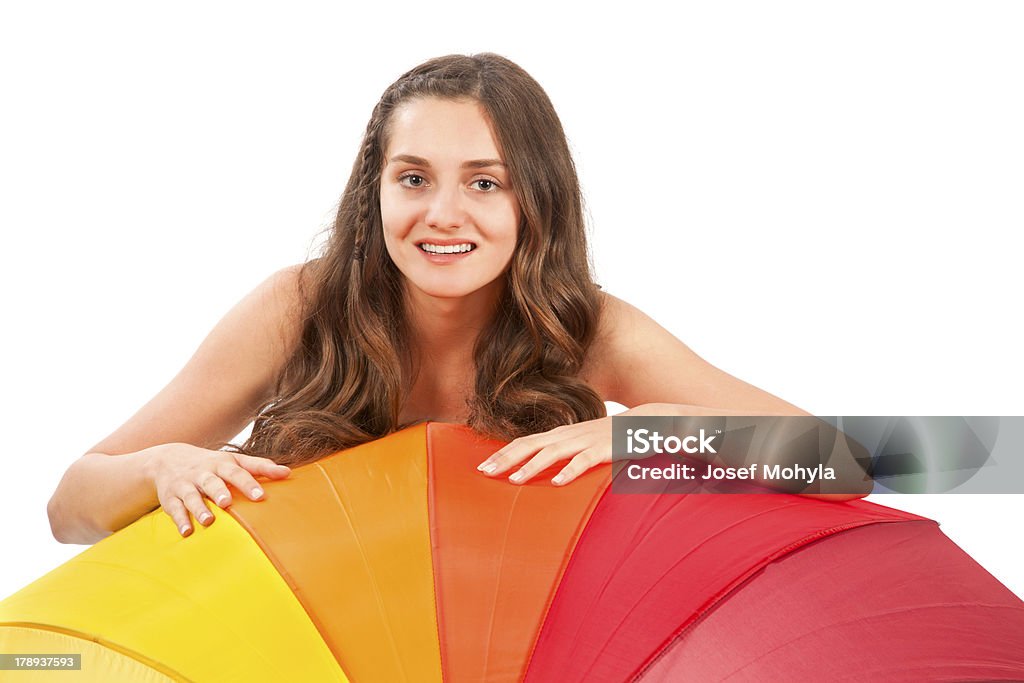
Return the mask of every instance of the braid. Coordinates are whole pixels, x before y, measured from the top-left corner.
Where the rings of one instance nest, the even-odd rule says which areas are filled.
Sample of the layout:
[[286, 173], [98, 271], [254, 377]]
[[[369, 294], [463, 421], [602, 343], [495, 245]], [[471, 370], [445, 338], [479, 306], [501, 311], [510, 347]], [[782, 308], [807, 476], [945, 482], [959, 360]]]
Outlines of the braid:
[[361, 262], [365, 256], [364, 246], [367, 238], [366, 231], [370, 228], [371, 206], [371, 196], [375, 183], [379, 162], [377, 148], [379, 140], [380, 112], [375, 111], [365, 133], [359, 161], [361, 173], [356, 192], [356, 226], [354, 242], [353, 259]]

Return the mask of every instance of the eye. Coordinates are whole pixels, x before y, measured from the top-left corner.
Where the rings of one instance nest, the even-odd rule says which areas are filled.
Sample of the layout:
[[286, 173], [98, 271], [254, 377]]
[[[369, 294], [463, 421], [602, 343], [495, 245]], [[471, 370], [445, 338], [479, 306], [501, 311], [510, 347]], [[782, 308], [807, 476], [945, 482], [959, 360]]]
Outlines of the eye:
[[478, 179], [472, 182], [475, 184], [480, 183], [484, 184], [480, 189], [485, 192], [489, 193], [495, 191], [498, 187], [496, 182], [492, 180], [488, 179]]
[[[426, 180], [421, 176], [415, 173], [406, 173], [399, 176], [397, 180], [401, 185], [405, 179], [409, 179], [411, 184], [404, 186], [417, 188], [422, 187]], [[412, 182], [414, 178], [418, 182]]]

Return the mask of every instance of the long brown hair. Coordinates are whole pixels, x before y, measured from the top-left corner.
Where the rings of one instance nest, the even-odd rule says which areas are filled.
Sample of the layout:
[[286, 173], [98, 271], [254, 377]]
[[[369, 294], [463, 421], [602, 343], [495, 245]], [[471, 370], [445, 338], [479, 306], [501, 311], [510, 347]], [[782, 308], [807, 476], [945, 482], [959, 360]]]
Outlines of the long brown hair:
[[485, 435], [505, 440], [607, 415], [601, 397], [577, 376], [593, 339], [600, 313], [600, 295], [593, 281], [578, 178], [562, 126], [546, 93], [521, 67], [494, 53], [440, 56], [413, 68], [388, 87], [374, 108], [322, 255], [303, 264], [300, 274], [303, 332], [277, 381], [274, 398], [259, 409], [251, 434], [243, 445], [223, 444], [225, 450], [269, 457], [281, 464], [299, 465], [409, 426], [399, 423], [399, 414], [418, 370], [403, 301], [402, 275], [386, 252], [380, 208], [380, 184], [392, 113], [404, 102], [423, 97], [477, 101], [485, 110], [505, 159], [521, 213], [516, 246], [492, 320], [474, 343], [475, 391], [468, 401], [468, 425]]

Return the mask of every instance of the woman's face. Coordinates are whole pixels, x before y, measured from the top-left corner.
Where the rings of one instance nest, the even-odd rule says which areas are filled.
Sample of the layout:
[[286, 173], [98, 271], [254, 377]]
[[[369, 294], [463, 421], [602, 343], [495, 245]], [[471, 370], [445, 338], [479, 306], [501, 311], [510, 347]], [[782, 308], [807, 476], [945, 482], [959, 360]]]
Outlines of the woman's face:
[[482, 107], [475, 101], [453, 101], [436, 98], [419, 98], [401, 105], [392, 114], [389, 145], [385, 152], [380, 193], [382, 222], [387, 252], [403, 275], [414, 299], [424, 295], [446, 299], [472, 297], [486, 301], [500, 292], [503, 276], [516, 247], [520, 210], [506, 169]]

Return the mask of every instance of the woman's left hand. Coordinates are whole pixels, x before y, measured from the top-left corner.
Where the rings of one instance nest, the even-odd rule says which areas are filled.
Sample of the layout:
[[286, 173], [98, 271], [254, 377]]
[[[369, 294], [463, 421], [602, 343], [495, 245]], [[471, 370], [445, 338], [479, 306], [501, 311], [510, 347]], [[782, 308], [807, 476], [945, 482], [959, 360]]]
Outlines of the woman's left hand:
[[[564, 460], [570, 460], [551, 481], [556, 485], [566, 485], [597, 464], [612, 462], [612, 416], [567, 425], [563, 425], [547, 431], [515, 439], [478, 465], [478, 469], [488, 476], [496, 477], [525, 462], [508, 480], [515, 484], [523, 484], [555, 463]], [[639, 408], [618, 413], [622, 415], [651, 414]]]
[[[476, 469], [491, 477], [496, 477], [525, 462], [508, 480], [514, 484], [523, 484], [558, 461], [570, 460], [551, 481], [559, 486], [569, 483], [597, 464], [612, 462], [612, 416], [601, 418], [557, 427], [547, 431], [515, 439], [483, 461]], [[747, 415], [749, 411], [660, 403], [647, 403], [616, 414], [622, 416], [696, 416]], [[646, 454], [642, 456], [627, 456], [628, 460], [650, 457]]]

